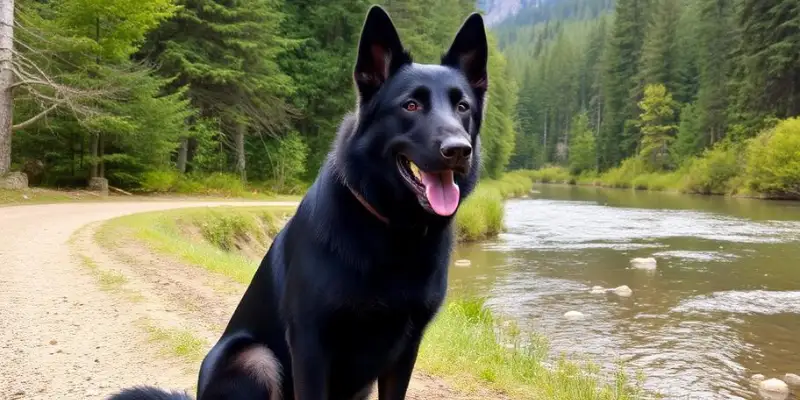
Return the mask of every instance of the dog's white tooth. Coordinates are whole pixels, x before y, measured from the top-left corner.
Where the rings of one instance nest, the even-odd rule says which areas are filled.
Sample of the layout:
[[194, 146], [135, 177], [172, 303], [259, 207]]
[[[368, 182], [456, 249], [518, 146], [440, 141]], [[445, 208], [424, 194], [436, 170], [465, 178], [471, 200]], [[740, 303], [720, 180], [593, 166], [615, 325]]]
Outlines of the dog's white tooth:
[[410, 162], [410, 169], [414, 176], [419, 179], [420, 178], [420, 174], [418, 166], [412, 162]]

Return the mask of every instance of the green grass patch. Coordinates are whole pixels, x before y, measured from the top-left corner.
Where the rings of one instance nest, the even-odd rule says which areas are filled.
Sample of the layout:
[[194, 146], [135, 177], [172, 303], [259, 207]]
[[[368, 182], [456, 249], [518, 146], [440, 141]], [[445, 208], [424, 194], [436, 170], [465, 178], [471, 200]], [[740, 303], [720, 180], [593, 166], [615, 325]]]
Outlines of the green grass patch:
[[530, 191], [533, 183], [531, 179], [525, 173], [513, 172], [505, 175], [497, 180], [482, 180], [467, 200], [461, 205], [456, 216], [456, 233], [459, 241], [474, 241], [494, 236], [502, 231], [504, 214], [503, 199], [522, 196]]
[[6, 205], [39, 204], [81, 201], [97, 201], [103, 198], [86, 192], [72, 191], [64, 191], [36, 188], [30, 188], [21, 190], [0, 189], [0, 206]]
[[231, 251], [236, 243], [246, 235], [262, 242], [253, 244], [266, 248], [271, 238], [280, 228], [280, 221], [294, 209], [279, 207], [214, 207], [212, 208], [196, 208], [135, 214], [114, 219], [101, 226], [95, 234], [97, 241], [106, 247], [114, 247], [118, 240], [126, 241], [131, 238], [141, 241], [149, 248], [159, 253], [175, 256], [187, 263], [202, 267], [212, 272], [225, 275], [240, 283], [249, 282], [258, 264], [244, 253]]
[[556, 360], [547, 360], [548, 348], [546, 339], [537, 335], [523, 335], [513, 321], [503, 321], [491, 313], [480, 299], [470, 298], [449, 300], [427, 331], [420, 349], [417, 367], [434, 375], [444, 377], [458, 388], [469, 392], [486, 387], [506, 393], [515, 399], [635, 399], [639, 394], [640, 382], [631, 381], [620, 367], [613, 376], [602, 376], [597, 366], [590, 363], [580, 364], [562, 357]]
[[138, 191], [148, 193], [168, 193], [229, 197], [248, 198], [276, 197], [278, 193], [289, 195], [300, 195], [307, 190], [307, 184], [285, 185], [277, 185], [270, 182], [249, 182], [245, 185], [238, 175], [226, 173], [196, 174], [182, 174], [173, 170], [167, 171], [152, 171], [144, 173]]
[[190, 330], [170, 328], [168, 329], [158, 327], [150, 323], [146, 323], [144, 327], [148, 334], [150, 341], [157, 343], [165, 355], [175, 356], [194, 364], [202, 361], [209, 346], [205, 340], [195, 337]]

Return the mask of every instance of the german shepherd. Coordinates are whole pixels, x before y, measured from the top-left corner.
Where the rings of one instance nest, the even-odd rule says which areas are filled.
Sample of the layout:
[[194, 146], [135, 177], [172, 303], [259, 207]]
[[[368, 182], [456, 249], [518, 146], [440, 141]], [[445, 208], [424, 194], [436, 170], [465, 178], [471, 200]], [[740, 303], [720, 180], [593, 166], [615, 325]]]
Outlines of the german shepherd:
[[[291, 219], [274, 240], [221, 337], [202, 362], [197, 393], [198, 400], [231, 399], [364, 400], [377, 380], [380, 400], [404, 400], [424, 331], [445, 299], [455, 211], [478, 183], [480, 136], [487, 86], [487, 39], [482, 17], [475, 12], [465, 20], [439, 65], [412, 63], [387, 12], [375, 5], [368, 12], [363, 26], [354, 71], [358, 97], [357, 111], [345, 117], [323, 168]], [[151, 387], [134, 387], [110, 397], [114, 400], [189, 399], [186, 394], [170, 393]]]

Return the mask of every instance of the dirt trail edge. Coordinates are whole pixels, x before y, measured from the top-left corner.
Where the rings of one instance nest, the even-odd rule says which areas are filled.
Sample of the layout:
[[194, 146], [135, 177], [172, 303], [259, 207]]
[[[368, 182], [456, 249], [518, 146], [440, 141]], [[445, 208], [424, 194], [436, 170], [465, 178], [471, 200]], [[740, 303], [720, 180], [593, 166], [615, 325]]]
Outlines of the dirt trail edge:
[[171, 201], [131, 203], [76, 203], [9, 207], [0, 209], [0, 399], [99, 399], [124, 385], [147, 383], [179, 388], [186, 382], [184, 371], [157, 357], [138, 319], [142, 316], [129, 312], [131, 307], [122, 297], [99, 289], [97, 280], [83, 264], [83, 260], [72, 252], [68, 242], [72, 234], [84, 225], [133, 213], [180, 208], [227, 205], [242, 206], [293, 206], [292, 202], [222, 202]]
[[[136, 243], [121, 243], [110, 253], [93, 241], [93, 232], [102, 221], [134, 213], [192, 207], [223, 206], [295, 206], [294, 202], [256, 202], [190, 201], [53, 204], [0, 208], [0, 399], [101, 399], [124, 387], [143, 384], [188, 391], [193, 395], [198, 364], [172, 354], [166, 354], [152, 341], [153, 331], [185, 331], [203, 342], [199, 351], [203, 352], [215, 341], [245, 287], [205, 271], [150, 252]], [[408, 399], [468, 399], [451, 391], [437, 379], [415, 374]]]

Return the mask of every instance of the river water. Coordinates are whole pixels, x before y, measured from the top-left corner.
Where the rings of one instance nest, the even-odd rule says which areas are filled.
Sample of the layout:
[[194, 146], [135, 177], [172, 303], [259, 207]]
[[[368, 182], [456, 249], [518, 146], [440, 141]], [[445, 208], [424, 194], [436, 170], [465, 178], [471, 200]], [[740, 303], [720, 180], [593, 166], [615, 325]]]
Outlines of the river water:
[[[507, 201], [505, 213], [507, 231], [493, 241], [457, 247], [453, 259], [468, 258], [473, 264], [451, 269], [451, 290], [477, 292], [489, 298], [488, 306], [499, 313], [516, 318], [524, 330], [543, 334], [549, 339], [552, 355], [566, 354], [590, 359], [611, 369], [621, 359], [629, 371], [643, 371], [645, 389], [671, 399], [758, 399], [748, 380], [756, 372], [769, 377], [782, 377], [786, 372], [800, 374], [800, 202], [783, 202], [566, 186], [536, 185], [529, 198]], [[634, 294], [626, 298], [611, 293], [591, 294], [588, 289], [596, 285], [611, 288], [627, 284]], [[654, 271], [636, 270], [629, 265], [633, 257], [656, 257], [659, 267]], [[567, 320], [562, 314], [573, 310], [586, 314], [584, 320]]]

